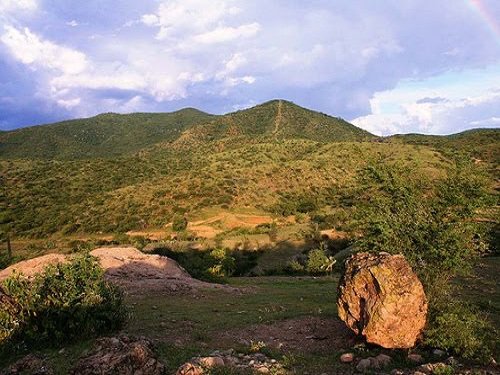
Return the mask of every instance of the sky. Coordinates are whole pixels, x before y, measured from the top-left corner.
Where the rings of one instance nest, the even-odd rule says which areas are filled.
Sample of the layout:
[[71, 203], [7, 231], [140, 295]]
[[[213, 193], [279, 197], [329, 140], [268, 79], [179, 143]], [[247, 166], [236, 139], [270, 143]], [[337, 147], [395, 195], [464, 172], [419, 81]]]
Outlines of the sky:
[[405, 133], [448, 134], [479, 127], [500, 127], [500, 0], [140, 0], [0, 0], [0, 129], [6, 130], [78, 117], [88, 117], [105, 112], [165, 112], [187, 107], [193, 107], [212, 113], [221, 114], [247, 108], [275, 98], [290, 100], [299, 105], [343, 118], [377, 135]]

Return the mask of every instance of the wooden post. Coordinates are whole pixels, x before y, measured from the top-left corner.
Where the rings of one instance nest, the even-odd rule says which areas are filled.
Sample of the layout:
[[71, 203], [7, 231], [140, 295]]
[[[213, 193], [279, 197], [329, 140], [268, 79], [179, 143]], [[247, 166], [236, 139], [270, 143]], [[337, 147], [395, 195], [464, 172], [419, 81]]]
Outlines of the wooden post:
[[12, 258], [12, 251], [10, 237], [11, 236], [7, 235], [7, 249], [8, 259], [11, 260]]

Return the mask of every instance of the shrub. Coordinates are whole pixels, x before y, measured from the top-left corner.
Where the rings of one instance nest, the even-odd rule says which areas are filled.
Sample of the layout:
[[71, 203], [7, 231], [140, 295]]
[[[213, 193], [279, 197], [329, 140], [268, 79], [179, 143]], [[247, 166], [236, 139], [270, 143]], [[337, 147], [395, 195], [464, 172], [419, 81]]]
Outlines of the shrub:
[[314, 274], [318, 274], [331, 273], [333, 269], [335, 263], [335, 259], [327, 254], [324, 243], [321, 243], [319, 248], [311, 250], [308, 255], [308, 257], [305, 268], [308, 273]]
[[175, 215], [173, 219], [172, 228], [174, 231], [179, 232], [185, 231], [187, 228], [188, 222], [185, 216], [179, 215]]
[[481, 339], [484, 328], [485, 320], [456, 302], [450, 311], [448, 304], [440, 301], [449, 301], [453, 286], [451, 280], [458, 275], [465, 274], [471, 269], [475, 259], [485, 251], [486, 247], [479, 234], [481, 230], [473, 220], [476, 210], [484, 205], [488, 198], [486, 181], [476, 167], [460, 162], [450, 169], [446, 178], [435, 181], [430, 181], [410, 170], [396, 166], [383, 165], [371, 166], [364, 171], [362, 181], [364, 188], [358, 206], [358, 217], [362, 225], [364, 235], [358, 243], [360, 250], [379, 252], [402, 253], [408, 260], [423, 282], [432, 312], [429, 317], [425, 340], [431, 345], [446, 348], [466, 357], [482, 357]]
[[476, 311], [470, 306], [459, 301], [451, 301], [448, 299], [437, 306], [432, 307], [430, 313], [429, 326], [426, 331], [425, 339], [425, 343], [430, 346], [437, 347], [452, 351], [461, 356], [468, 359], [479, 359], [485, 361], [489, 359], [491, 355], [491, 345], [494, 339], [495, 335], [494, 329], [480, 312]]
[[103, 270], [91, 255], [77, 256], [72, 262], [48, 266], [43, 272], [30, 280], [19, 274], [14, 275], [3, 282], [3, 291], [15, 301], [10, 306], [5, 304], [0, 305], [0, 344], [23, 342], [29, 345], [39, 343], [51, 345], [56, 345], [79, 338], [119, 328], [125, 320], [126, 313], [122, 303], [122, 294], [117, 288], [107, 283], [103, 277]]

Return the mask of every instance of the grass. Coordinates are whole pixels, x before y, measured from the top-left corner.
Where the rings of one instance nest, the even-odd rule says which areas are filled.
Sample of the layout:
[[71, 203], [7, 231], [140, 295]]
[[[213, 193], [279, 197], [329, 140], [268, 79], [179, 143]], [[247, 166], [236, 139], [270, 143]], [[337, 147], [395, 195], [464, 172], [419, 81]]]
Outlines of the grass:
[[[228, 331], [237, 332], [259, 324], [272, 324], [298, 318], [317, 317], [337, 320], [335, 301], [338, 276], [317, 278], [307, 277], [277, 277], [231, 278], [228, 286], [240, 288], [242, 293], [210, 289], [198, 291], [194, 294], [163, 296], [128, 297], [126, 302], [132, 312], [129, 321], [122, 333], [139, 336], [146, 336], [155, 342], [157, 355], [167, 366], [167, 373], [173, 373], [177, 367], [194, 356], [209, 354], [212, 350], [233, 348], [243, 352], [250, 350], [247, 344], [222, 340], [220, 334]], [[458, 280], [459, 284], [464, 286], [461, 293], [469, 301], [489, 311], [497, 329], [499, 329], [500, 286], [496, 281], [500, 262], [500, 258], [487, 258], [482, 261], [474, 278]], [[314, 373], [350, 373], [353, 367], [339, 363], [340, 349], [332, 349], [329, 354], [304, 351], [288, 351], [270, 350], [266, 349], [266, 353], [286, 364], [297, 374]], [[40, 350], [38, 353], [46, 357], [56, 374], [65, 374], [82, 354], [92, 346], [93, 339], [66, 346], [61, 353], [60, 348]], [[393, 352], [394, 364], [400, 367], [409, 366], [403, 353]], [[376, 355], [379, 351], [372, 348], [361, 348], [354, 350], [361, 356]], [[0, 363], [0, 367], [20, 357], [15, 358], [5, 358]]]

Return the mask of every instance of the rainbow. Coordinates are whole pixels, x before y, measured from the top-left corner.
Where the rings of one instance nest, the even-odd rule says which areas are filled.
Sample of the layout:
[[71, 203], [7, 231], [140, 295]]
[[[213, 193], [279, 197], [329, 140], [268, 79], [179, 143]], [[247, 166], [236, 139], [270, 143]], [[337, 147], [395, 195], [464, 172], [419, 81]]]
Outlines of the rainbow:
[[467, 5], [477, 14], [478, 14], [483, 21], [485, 25], [493, 36], [498, 44], [500, 45], [500, 25], [497, 19], [493, 17], [491, 13], [487, 7], [482, 0], [466, 0]]

